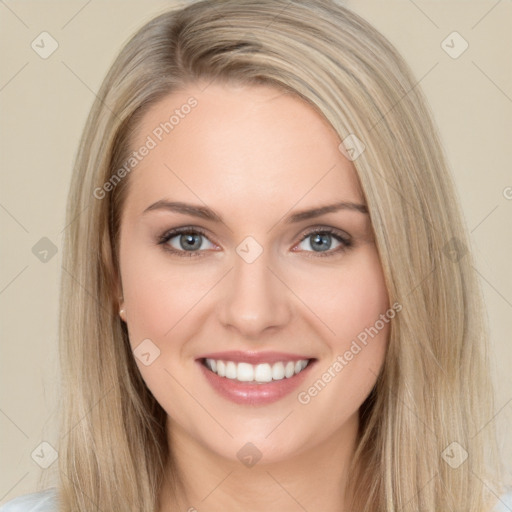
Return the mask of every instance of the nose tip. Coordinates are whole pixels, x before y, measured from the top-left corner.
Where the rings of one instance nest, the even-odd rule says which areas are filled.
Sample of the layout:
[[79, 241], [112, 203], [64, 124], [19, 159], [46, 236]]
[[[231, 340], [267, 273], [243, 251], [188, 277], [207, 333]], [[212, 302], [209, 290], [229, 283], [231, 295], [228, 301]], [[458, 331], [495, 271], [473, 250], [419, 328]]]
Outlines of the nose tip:
[[257, 247], [252, 240], [246, 240], [245, 244], [240, 244], [242, 249], [248, 249], [236, 257], [232, 271], [226, 278], [222, 292], [222, 299], [218, 315], [220, 320], [224, 326], [237, 329], [240, 334], [248, 338], [254, 338], [260, 336], [262, 332], [272, 328], [280, 328], [289, 321], [291, 314], [288, 291], [271, 269], [266, 254], [263, 250], [256, 257]]

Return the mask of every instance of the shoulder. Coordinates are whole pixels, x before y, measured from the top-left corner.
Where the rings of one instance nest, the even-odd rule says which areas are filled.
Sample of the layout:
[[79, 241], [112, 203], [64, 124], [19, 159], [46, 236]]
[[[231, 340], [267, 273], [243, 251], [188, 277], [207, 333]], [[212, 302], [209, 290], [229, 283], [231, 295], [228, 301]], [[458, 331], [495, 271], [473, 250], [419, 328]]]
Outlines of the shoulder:
[[[506, 493], [501, 496], [500, 497], [498, 502], [492, 512], [508, 512], [512, 511], [512, 488], [508, 488]], [[0, 512], [2, 512], [1, 509]]]
[[57, 488], [50, 488], [43, 491], [22, 495], [9, 501], [0, 507], [0, 512], [58, 512], [57, 499]]

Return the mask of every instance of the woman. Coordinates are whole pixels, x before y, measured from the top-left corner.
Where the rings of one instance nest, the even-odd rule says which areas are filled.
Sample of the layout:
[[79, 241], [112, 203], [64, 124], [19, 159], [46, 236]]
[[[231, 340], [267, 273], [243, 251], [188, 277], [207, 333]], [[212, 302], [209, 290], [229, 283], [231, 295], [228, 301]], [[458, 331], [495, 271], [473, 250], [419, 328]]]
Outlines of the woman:
[[202, 1], [153, 19], [129, 41], [107, 75], [85, 128], [71, 186], [62, 281], [61, 346], [65, 400], [59, 461], [61, 478], [58, 490], [32, 495], [6, 505], [4, 510], [87, 510], [159, 511], [185, 510], [466, 511], [506, 510], [507, 498], [494, 496], [499, 480], [492, 427], [483, 428], [492, 417], [491, 391], [486, 368], [486, 341], [481, 302], [460, 215], [444, 157], [427, 105], [407, 66], [388, 41], [360, 17], [331, 1], [230, 1]]

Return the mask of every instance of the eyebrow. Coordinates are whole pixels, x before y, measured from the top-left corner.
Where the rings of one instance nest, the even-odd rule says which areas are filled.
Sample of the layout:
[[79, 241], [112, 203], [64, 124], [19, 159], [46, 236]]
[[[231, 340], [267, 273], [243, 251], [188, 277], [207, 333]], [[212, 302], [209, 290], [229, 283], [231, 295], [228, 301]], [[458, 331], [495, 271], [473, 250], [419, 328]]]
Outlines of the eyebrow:
[[[164, 200], [160, 200], [147, 207], [142, 214], [152, 211], [159, 210], [164, 210], [183, 214], [198, 217], [207, 220], [220, 223], [224, 223], [223, 217], [208, 207], [181, 202]], [[330, 213], [336, 212], [340, 210], [346, 210], [359, 212], [363, 214], [369, 214], [366, 205], [347, 201], [343, 201], [337, 203], [300, 211], [293, 214], [286, 218], [285, 222], [288, 224], [296, 223]]]

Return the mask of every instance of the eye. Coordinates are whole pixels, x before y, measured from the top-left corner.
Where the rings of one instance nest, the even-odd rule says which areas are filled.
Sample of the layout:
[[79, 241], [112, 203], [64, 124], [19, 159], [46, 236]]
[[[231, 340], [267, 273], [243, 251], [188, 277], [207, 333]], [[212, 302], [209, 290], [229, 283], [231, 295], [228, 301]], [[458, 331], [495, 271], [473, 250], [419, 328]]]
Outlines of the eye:
[[[215, 249], [215, 245], [208, 240], [205, 233], [202, 229], [194, 227], [183, 227], [170, 230], [166, 232], [158, 238], [158, 244], [162, 245], [165, 250], [182, 257], [199, 257], [204, 256], [204, 251], [208, 250], [207, 241]], [[301, 238], [299, 245], [303, 244], [312, 249], [302, 248], [301, 251], [313, 253], [314, 257], [318, 256], [321, 257], [333, 256], [346, 250], [352, 246], [352, 242], [349, 236], [332, 228], [321, 227], [308, 232]], [[333, 241], [338, 245], [332, 249]]]
[[[306, 250], [306, 252], [312, 252], [321, 257], [330, 256], [346, 250], [353, 245], [348, 235], [344, 235], [332, 228], [317, 228], [312, 231], [310, 231], [303, 236], [299, 244], [306, 242], [305, 245], [312, 249], [312, 251]], [[338, 243], [337, 247], [332, 248], [333, 240]]]
[[180, 256], [187, 257], [201, 256], [201, 251], [209, 249], [203, 244], [207, 239], [204, 231], [198, 228], [185, 227], [183, 228], [177, 228], [166, 232], [160, 237], [158, 243], [163, 245], [165, 249]]

